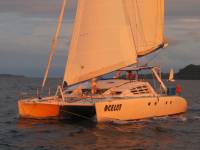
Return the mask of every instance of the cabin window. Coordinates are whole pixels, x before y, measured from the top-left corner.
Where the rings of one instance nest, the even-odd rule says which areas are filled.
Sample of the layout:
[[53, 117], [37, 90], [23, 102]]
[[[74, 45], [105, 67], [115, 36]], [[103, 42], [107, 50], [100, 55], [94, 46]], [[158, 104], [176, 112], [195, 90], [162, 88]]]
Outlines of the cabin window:
[[68, 91], [65, 93], [70, 94], [72, 93], [72, 91]]
[[119, 95], [123, 93], [120, 91], [118, 91], [114, 94]]
[[114, 95], [119, 95], [123, 93], [120, 91], [112, 91], [111, 94]]
[[135, 87], [130, 90], [134, 95], [148, 94], [150, 94], [148, 87], [145, 85], [141, 86]]

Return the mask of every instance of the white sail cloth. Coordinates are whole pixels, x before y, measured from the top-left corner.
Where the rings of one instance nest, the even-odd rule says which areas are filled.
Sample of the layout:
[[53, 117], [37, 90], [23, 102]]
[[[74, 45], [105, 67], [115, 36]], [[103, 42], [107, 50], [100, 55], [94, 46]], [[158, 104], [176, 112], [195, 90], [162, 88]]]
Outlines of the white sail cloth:
[[133, 64], [137, 62], [137, 57], [145, 54], [158, 48], [163, 42], [163, 30], [164, 0], [79, 0], [77, 6], [77, 10], [72, 37], [69, 50], [67, 63], [64, 76], [64, 80], [70, 85], [84, 81], [119, 69]]
[[164, 37], [164, 0], [124, 0], [124, 1], [126, 8], [126, 12], [129, 18], [133, 34], [133, 36], [135, 43], [138, 57], [146, 55], [163, 46], [164, 46], [165, 42]]

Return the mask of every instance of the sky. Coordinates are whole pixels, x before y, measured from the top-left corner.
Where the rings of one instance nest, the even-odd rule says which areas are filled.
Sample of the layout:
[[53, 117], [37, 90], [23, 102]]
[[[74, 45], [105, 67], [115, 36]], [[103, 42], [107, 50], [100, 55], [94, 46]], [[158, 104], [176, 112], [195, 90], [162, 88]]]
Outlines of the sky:
[[[61, 0], [0, 0], [0, 74], [13, 74], [37, 77], [42, 77], [46, 66], [52, 38], [56, 28], [57, 16], [58, 18]], [[177, 71], [189, 64], [200, 64], [200, 20], [200, 0], [166, 0], [165, 34], [169, 43], [169, 47], [159, 51], [143, 60], [146, 61], [153, 59], [151, 63], [160, 65], [164, 72], [167, 72], [170, 68], [174, 68]], [[73, 21], [75, 9], [75, 0], [67, 0], [69, 1], [65, 15], [58, 47], [55, 58], [54, 57], [52, 68], [50, 72], [50, 76], [62, 76], [64, 71], [66, 60], [67, 50], [73, 25]]]

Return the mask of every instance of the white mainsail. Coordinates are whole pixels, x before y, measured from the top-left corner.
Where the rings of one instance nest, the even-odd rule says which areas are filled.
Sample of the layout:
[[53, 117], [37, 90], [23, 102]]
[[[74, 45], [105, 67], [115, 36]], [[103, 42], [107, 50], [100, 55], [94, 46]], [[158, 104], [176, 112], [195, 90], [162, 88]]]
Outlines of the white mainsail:
[[164, 43], [163, 32], [164, 6], [164, 0], [79, 0], [77, 6], [77, 11], [75, 20], [73, 33], [68, 54], [68, 58], [64, 76], [64, 80], [70, 85], [84, 81], [119, 69], [133, 64], [137, 62], [137, 57], [144, 55], [160, 47]]
[[158, 48], [165, 47], [163, 46], [167, 43], [166, 42], [164, 38], [164, 0], [124, 0], [124, 2], [126, 6], [126, 10], [128, 15], [130, 19], [132, 31], [134, 36], [134, 39], [136, 44], [138, 57], [146, 55], [154, 51]]
[[73, 33], [70, 48], [69, 50], [67, 64], [65, 72], [64, 79], [69, 85], [90, 79], [109, 72], [116, 70], [135, 63], [137, 58], [135, 47], [132, 36], [130, 26], [126, 19], [124, 12], [124, 5], [122, 0], [79, 0], [78, 2], [77, 11]]

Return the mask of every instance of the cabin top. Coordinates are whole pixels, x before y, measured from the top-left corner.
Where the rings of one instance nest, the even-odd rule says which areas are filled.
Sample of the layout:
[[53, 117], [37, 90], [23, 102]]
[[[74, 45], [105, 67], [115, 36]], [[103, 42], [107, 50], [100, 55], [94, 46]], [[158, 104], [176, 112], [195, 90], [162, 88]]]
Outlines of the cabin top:
[[[157, 95], [157, 94], [148, 82], [142, 81], [131, 80], [117, 79], [114, 79], [110, 80], [101, 80], [97, 82], [97, 93], [91, 97], [98, 97], [134, 97], [149, 96], [153, 96]], [[83, 88], [79, 86], [70, 91], [66, 91], [66, 96], [69, 97], [77, 97], [91, 95], [87, 92], [91, 91], [85, 87]]]

